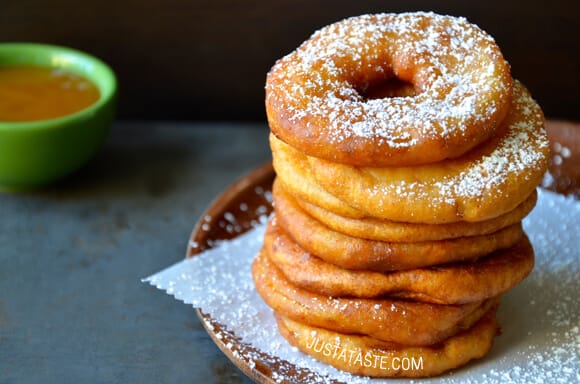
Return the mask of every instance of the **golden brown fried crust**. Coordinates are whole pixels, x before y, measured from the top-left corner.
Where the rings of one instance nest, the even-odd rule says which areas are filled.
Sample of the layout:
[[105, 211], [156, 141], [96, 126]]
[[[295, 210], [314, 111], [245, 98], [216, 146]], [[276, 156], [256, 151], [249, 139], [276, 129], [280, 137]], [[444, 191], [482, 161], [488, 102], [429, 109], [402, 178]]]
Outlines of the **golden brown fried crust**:
[[461, 261], [477, 259], [499, 249], [504, 249], [513, 245], [524, 235], [520, 224], [515, 224], [492, 234], [436, 241], [422, 242], [391, 242], [386, 242], [357, 238], [332, 230], [305, 213], [288, 195], [285, 196], [274, 192], [275, 219], [301, 248], [314, 255], [330, 263], [347, 269], [370, 270], [383, 272], [423, 267]]
[[284, 188], [290, 194], [308, 202], [324, 208], [341, 216], [355, 219], [364, 218], [365, 213], [354, 208], [326, 191], [313, 179], [309, 165], [306, 161], [301, 161], [302, 155], [297, 151], [289, 151], [279, 150], [271, 134], [270, 139], [272, 154], [273, 166], [276, 172], [278, 183], [283, 184]]
[[[285, 186], [289, 184], [285, 179], [285, 171], [296, 167], [301, 175], [307, 179], [307, 185], [315, 185], [351, 207], [354, 212], [341, 212], [334, 209], [340, 204], [333, 204], [331, 211], [347, 217], [358, 217], [351, 215], [357, 212], [362, 213], [362, 217], [371, 217], [400, 222], [439, 224], [463, 221], [475, 222], [492, 219], [513, 210], [529, 196], [540, 182], [546, 169], [549, 150], [542, 112], [529, 93], [520, 83], [516, 82], [513, 107], [507, 117], [501, 130], [491, 139], [459, 158], [442, 162], [410, 167], [397, 166], [378, 168], [361, 168], [308, 156], [272, 136], [270, 141], [276, 169]], [[317, 198], [329, 200], [326, 195], [318, 193]], [[329, 209], [325, 205], [305, 199], [310, 202]]]
[[376, 298], [386, 296], [439, 304], [463, 304], [487, 299], [498, 295], [512, 288], [528, 275], [533, 268], [534, 260], [533, 248], [525, 235], [515, 246], [494, 253], [474, 263], [453, 264], [434, 268], [426, 268], [384, 273], [371, 271], [349, 270], [338, 267], [311, 255], [302, 249], [278, 226], [269, 222], [264, 239], [264, 250], [270, 260], [292, 284], [309, 291], [323, 295], [338, 297]]
[[496, 308], [492, 308], [477, 322], [470, 328], [451, 336], [436, 345], [419, 347], [406, 346], [385, 342], [366, 336], [345, 334], [301, 323], [277, 313], [276, 318], [281, 335], [291, 344], [307, 354], [338, 369], [358, 375], [374, 377], [423, 377], [434, 376], [466, 364], [471, 360], [483, 357], [491, 348], [493, 340], [499, 329], [495, 319]]
[[[436, 224], [460, 221], [482, 221], [496, 217], [512, 210], [527, 198], [540, 182], [546, 169], [548, 156], [548, 147], [541, 110], [524, 87], [516, 83], [514, 99], [514, 105], [505, 121], [506, 127], [497, 136], [460, 158], [439, 163], [409, 168], [354, 168], [311, 157], [307, 159], [318, 183], [330, 193], [371, 216], [399, 221], [419, 222]], [[532, 115], [533, 121], [528, 120]]]
[[[512, 83], [509, 67], [496, 44], [485, 32], [463, 20], [445, 16], [410, 14], [380, 14], [348, 19], [323, 28], [293, 52], [278, 61], [268, 73], [266, 85], [266, 109], [270, 128], [280, 139], [310, 155], [336, 162], [358, 166], [414, 165], [435, 162], [457, 157], [489, 138], [501, 122], [509, 109]], [[394, 78], [413, 84], [416, 96], [366, 100], [364, 90], [383, 80]], [[437, 41], [439, 50], [412, 50], [424, 40]], [[466, 49], [460, 44], [451, 44], [464, 39], [473, 43], [472, 49]], [[469, 107], [461, 106], [469, 99]]]
[[[413, 242], [431, 241], [490, 234], [521, 221], [535, 206], [537, 199], [537, 193], [535, 189], [526, 200], [513, 210], [496, 218], [479, 222], [459, 222], [444, 224], [423, 224], [399, 222], [369, 218], [363, 218], [355, 219], [344, 217], [310, 203], [295, 196], [294, 201], [309, 215], [331, 229], [350, 236], [379, 241], [402, 242], [415, 241]], [[285, 189], [277, 179], [274, 183], [274, 189]], [[285, 190], [279, 193], [291, 198]]]
[[283, 275], [269, 260], [262, 250], [253, 262], [252, 275], [258, 292], [267, 304], [276, 311], [296, 321], [318, 327], [334, 330], [338, 332], [366, 335], [382, 340], [410, 346], [420, 346], [431, 345], [442, 341], [454, 334], [469, 327], [480, 319], [489, 309], [497, 304], [499, 298], [494, 298], [483, 301], [460, 305], [443, 305], [422, 303], [393, 299], [377, 299], [335, 298], [310, 292], [293, 285]]

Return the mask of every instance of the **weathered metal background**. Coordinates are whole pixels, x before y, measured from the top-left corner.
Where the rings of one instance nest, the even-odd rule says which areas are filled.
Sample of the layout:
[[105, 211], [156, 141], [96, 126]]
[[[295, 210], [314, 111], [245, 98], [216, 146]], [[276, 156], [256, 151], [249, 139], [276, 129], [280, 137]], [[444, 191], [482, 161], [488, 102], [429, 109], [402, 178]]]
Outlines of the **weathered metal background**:
[[141, 283], [141, 279], [183, 258], [190, 233], [197, 219], [214, 197], [241, 175], [270, 159], [265, 125], [143, 124], [114, 125], [110, 139], [97, 158], [71, 178], [43, 191], [0, 194], [0, 383], [236, 383], [249, 382], [216, 347], [202, 327], [192, 309], [148, 285]]

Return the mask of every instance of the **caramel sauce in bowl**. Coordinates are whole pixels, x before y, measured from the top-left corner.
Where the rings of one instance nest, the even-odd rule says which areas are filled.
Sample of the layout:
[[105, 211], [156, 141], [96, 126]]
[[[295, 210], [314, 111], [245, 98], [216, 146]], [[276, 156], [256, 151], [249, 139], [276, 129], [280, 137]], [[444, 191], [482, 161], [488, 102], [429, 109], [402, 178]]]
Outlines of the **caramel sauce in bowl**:
[[100, 97], [99, 89], [88, 79], [73, 72], [57, 68], [45, 67], [19, 66], [17, 67], [0, 67], [0, 121], [33, 121], [57, 118], [75, 113], [95, 103]]

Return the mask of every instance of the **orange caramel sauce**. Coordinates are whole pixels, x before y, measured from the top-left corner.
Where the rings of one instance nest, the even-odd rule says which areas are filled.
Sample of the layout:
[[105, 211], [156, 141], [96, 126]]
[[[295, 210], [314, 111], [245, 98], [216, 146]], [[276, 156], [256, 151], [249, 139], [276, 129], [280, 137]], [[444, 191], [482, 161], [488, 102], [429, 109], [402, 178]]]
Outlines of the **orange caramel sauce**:
[[17, 122], [43, 120], [65, 116], [82, 110], [93, 104], [99, 99], [100, 95], [98, 88], [86, 78], [65, 70], [46, 67], [21, 66], [23, 67], [0, 67], [0, 121], [7, 122]]

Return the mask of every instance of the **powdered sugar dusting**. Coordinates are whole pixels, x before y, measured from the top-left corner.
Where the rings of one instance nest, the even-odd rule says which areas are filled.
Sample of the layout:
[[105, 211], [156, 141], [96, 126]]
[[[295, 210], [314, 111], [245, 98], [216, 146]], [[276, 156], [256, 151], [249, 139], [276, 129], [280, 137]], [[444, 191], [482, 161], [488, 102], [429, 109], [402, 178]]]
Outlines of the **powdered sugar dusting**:
[[[490, 354], [480, 361], [436, 379], [425, 379], [420, 382], [467, 383], [512, 383], [577, 382], [580, 377], [578, 358], [580, 354], [580, 280], [580, 252], [578, 248], [578, 229], [580, 222], [580, 202], [540, 189], [536, 209], [523, 221], [536, 253], [536, 268], [527, 280], [504, 296], [498, 315], [504, 333], [497, 338]], [[271, 367], [281, 365], [272, 377], [277, 382], [333, 383], [337, 382], [360, 383], [388, 383], [393, 382], [356, 377], [315, 361], [289, 345], [278, 333], [272, 313], [255, 291], [250, 272], [251, 263], [262, 244], [264, 225], [259, 225], [254, 230], [231, 241], [221, 242], [218, 247], [181, 262], [144, 280], [194, 307], [200, 307], [222, 326], [218, 333], [213, 322], [208, 320], [205, 325], [216, 332], [217, 340], [229, 340], [223, 344], [238, 358], [253, 367], [259, 363]], [[294, 375], [292, 367], [299, 367], [299, 379]], [[396, 382], [410, 382], [400, 379]]]
[[[396, 202], [405, 216], [412, 216], [418, 201], [429, 203], [431, 211], [430, 217], [438, 217], [440, 212], [457, 212], [461, 215], [469, 216], [469, 212], [463, 212], [466, 206], [474, 202], [505, 201], [514, 193], [526, 193], [522, 188], [528, 188], [526, 197], [540, 181], [547, 164], [549, 143], [544, 127], [544, 119], [540, 108], [523, 85], [516, 81], [514, 85], [514, 94], [511, 111], [506, 119], [506, 134], [484, 144], [463, 157], [441, 163], [413, 166], [410, 170], [404, 167], [356, 168], [356, 172], [371, 175], [371, 178], [354, 176], [342, 182], [351, 184], [358, 194], [353, 193], [351, 204], [362, 209], [371, 209], [366, 207], [371, 201], [377, 207], [387, 206]], [[336, 185], [335, 174], [347, 174], [355, 168], [312, 157], [308, 157], [309, 162], [314, 166], [316, 181], [333, 193], [339, 193], [331, 188]], [[401, 172], [414, 177], [401, 177]], [[338, 185], [339, 190], [351, 190]]]
[[[294, 125], [309, 126], [311, 130], [324, 131], [318, 138], [332, 143], [345, 141], [353, 137], [373, 140], [377, 144], [397, 149], [416, 147], [419, 140], [440, 139], [448, 141], [466, 134], [467, 128], [477, 124], [480, 130], [493, 130], [499, 122], [498, 115], [508, 103], [511, 91], [509, 68], [492, 38], [465, 19], [420, 12], [414, 13], [367, 15], [350, 18], [321, 29], [295, 51], [278, 61], [271, 71], [267, 83], [267, 98]], [[360, 94], [373, 78], [400, 77], [416, 85], [417, 96], [367, 100]]]
[[[471, 197], [482, 196], [482, 188], [498, 190], [510, 178], [519, 173], [525, 175], [529, 172], [538, 172], [544, 170], [547, 159], [548, 140], [543, 128], [544, 124], [543, 115], [539, 107], [528, 92], [521, 92], [513, 101], [512, 108], [515, 112], [511, 115], [521, 117], [510, 122], [507, 135], [489, 155], [484, 156], [465, 172], [457, 176], [457, 183], [452, 186], [454, 195]], [[515, 87], [523, 87], [518, 83]]]

